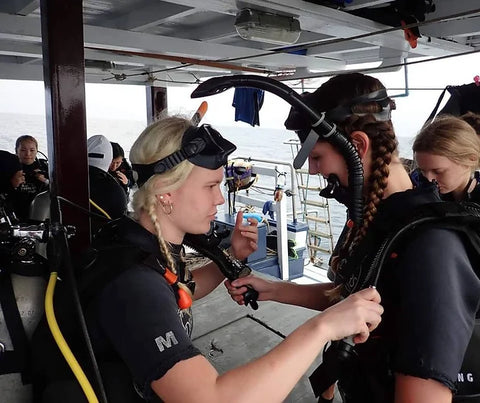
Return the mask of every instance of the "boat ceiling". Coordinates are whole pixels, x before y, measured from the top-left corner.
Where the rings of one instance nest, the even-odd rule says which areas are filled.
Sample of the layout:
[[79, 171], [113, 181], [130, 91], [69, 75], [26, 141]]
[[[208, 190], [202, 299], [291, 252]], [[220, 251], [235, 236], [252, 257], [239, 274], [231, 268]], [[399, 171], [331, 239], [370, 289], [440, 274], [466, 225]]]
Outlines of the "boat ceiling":
[[[243, 73], [264, 74], [283, 79], [306, 78], [320, 74], [338, 73], [361, 63], [378, 62], [383, 69], [398, 70], [404, 61], [422, 57], [433, 58], [472, 52], [480, 49], [480, 17], [478, 0], [432, 0], [412, 1], [426, 6], [424, 22], [413, 16], [412, 20], [390, 12], [408, 1], [362, 0], [337, 1], [261, 0], [242, 1], [228, 0], [190, 0], [170, 1], [148, 0], [83, 0], [86, 82], [174, 85], [196, 84], [212, 76]], [[43, 75], [40, 13], [39, 0], [1, 0], [0, 5], [0, 79], [42, 80]], [[301, 28], [300, 37], [294, 45], [281, 45], [242, 39], [234, 26], [237, 13], [246, 8], [297, 19]], [[409, 44], [400, 26], [402, 18], [407, 23], [418, 21], [420, 34], [415, 49]]]

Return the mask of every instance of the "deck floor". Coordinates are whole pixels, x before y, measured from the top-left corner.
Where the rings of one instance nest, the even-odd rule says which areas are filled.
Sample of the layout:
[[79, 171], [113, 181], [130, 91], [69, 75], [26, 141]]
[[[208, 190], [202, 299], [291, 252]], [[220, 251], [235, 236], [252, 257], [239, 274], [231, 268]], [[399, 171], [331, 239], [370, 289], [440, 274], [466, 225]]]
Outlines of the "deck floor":
[[[285, 336], [318, 312], [303, 308], [267, 301], [259, 302], [259, 309], [255, 311], [249, 307], [239, 306], [231, 300], [222, 283], [213, 293], [194, 303], [194, 327], [192, 336], [194, 343], [217, 369], [221, 373], [250, 361], [264, 354], [282, 341]], [[301, 379], [284, 402], [317, 402], [315, 398], [308, 380], [308, 376], [321, 361], [320, 355], [307, 372]], [[326, 281], [326, 276], [324, 270], [306, 268], [303, 277], [294, 281], [301, 283], [308, 283]], [[342, 401], [336, 398], [335, 403]]]

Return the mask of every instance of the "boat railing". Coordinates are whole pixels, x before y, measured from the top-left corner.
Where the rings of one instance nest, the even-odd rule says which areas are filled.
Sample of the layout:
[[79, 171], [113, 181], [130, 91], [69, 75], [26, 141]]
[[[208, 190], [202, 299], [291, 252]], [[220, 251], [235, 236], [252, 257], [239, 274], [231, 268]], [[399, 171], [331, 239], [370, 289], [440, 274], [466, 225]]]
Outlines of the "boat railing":
[[[311, 262], [318, 266], [322, 265], [324, 258], [329, 257], [332, 253], [334, 247], [334, 243], [332, 230], [329, 200], [319, 195], [320, 190], [326, 186], [326, 180], [320, 174], [310, 174], [308, 170], [302, 168], [295, 170], [296, 182], [298, 185], [298, 192], [299, 202], [303, 208], [299, 211], [302, 221], [306, 222], [309, 228], [307, 243]], [[299, 140], [291, 138], [283, 143], [289, 145], [293, 159], [297, 154], [301, 145]], [[321, 242], [325, 240], [328, 242]]]
[[225, 191], [225, 198], [229, 201], [229, 215], [241, 209], [257, 208], [265, 219], [267, 226], [275, 224], [277, 236], [277, 252], [279, 268], [283, 279], [289, 279], [288, 233], [289, 217], [292, 224], [297, 224], [298, 196], [295, 170], [291, 162], [276, 160], [255, 158], [239, 156], [234, 156], [231, 160], [243, 160], [252, 164], [252, 173], [258, 176], [259, 180], [247, 189], [236, 191], [234, 197], [234, 207], [230, 202], [232, 198], [227, 189]]

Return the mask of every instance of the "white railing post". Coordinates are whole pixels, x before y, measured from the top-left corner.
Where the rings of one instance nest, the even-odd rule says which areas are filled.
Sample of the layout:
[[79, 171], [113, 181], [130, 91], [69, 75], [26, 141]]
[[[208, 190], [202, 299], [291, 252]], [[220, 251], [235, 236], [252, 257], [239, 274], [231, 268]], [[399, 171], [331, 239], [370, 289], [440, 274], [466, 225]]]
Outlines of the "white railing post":
[[275, 203], [276, 213], [277, 246], [278, 256], [278, 262], [282, 280], [289, 280], [289, 271], [288, 248], [288, 240], [287, 217], [287, 210], [286, 205], [285, 198], [281, 198], [283, 199]]

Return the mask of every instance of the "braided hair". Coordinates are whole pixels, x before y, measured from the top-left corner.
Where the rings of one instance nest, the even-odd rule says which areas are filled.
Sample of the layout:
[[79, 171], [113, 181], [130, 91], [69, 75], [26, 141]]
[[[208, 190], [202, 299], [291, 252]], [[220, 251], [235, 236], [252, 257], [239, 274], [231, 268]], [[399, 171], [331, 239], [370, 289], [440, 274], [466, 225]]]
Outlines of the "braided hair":
[[[389, 166], [394, 156], [398, 155], [398, 145], [391, 120], [383, 121], [377, 120], [375, 114], [382, 111], [382, 106], [374, 101], [351, 105], [351, 115], [341, 122], [334, 122], [349, 140], [353, 132], [358, 131], [364, 132], [370, 140], [371, 159], [371, 172], [366, 180], [363, 192], [364, 200], [363, 219], [361, 225], [351, 228], [346, 236], [343, 244], [339, 246], [338, 256], [331, 261], [333, 272], [340, 270], [340, 263], [353, 252], [356, 246], [364, 239], [377, 212], [377, 208], [384, 195], [385, 190], [388, 184]], [[385, 88], [381, 82], [373, 77], [358, 73], [349, 73], [335, 76], [326, 82], [307, 98], [309, 102], [317, 111], [328, 111], [340, 105], [349, 104], [350, 100]], [[339, 285], [328, 293], [333, 298], [338, 298], [342, 293], [343, 285]], [[390, 100], [390, 106], [394, 106], [394, 102]]]
[[[188, 177], [193, 168], [193, 164], [186, 159], [172, 169], [160, 174], [156, 174], [150, 177], [133, 195], [132, 203], [135, 219], [139, 218], [142, 212], [147, 213], [154, 227], [160, 250], [166, 261], [168, 268], [177, 275], [177, 268], [171, 250], [171, 246], [163, 237], [157, 214], [158, 201], [157, 196], [178, 189]], [[149, 126], [143, 131], [135, 142], [130, 152], [130, 158], [133, 163], [149, 164], [165, 157], [180, 148], [183, 134], [191, 125], [189, 120], [179, 116], [170, 116], [157, 121]], [[184, 289], [191, 295], [191, 291], [184, 284], [179, 282], [177, 286]]]

